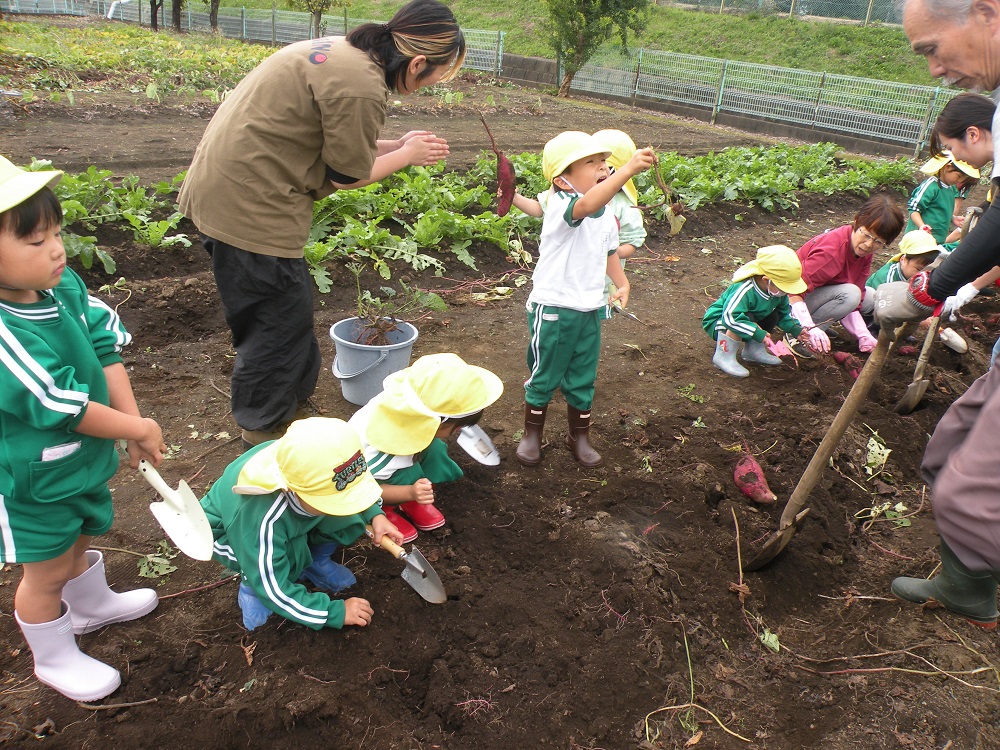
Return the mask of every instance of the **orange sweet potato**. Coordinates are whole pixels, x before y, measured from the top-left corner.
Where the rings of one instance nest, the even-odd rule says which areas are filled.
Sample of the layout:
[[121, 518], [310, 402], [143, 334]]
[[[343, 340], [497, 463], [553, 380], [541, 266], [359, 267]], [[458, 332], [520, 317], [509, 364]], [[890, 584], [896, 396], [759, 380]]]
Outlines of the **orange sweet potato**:
[[743, 453], [734, 470], [734, 478], [737, 488], [747, 497], [757, 504], [773, 504], [777, 499], [776, 495], [771, 491], [765, 478], [763, 470], [755, 458], [750, 453]]

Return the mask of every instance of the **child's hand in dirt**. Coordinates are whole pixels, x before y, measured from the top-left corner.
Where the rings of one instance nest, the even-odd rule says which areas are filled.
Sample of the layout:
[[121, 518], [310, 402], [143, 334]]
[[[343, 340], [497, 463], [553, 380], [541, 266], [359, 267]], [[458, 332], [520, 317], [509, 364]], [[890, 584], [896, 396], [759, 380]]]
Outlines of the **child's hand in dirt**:
[[412, 500], [420, 504], [432, 504], [434, 500], [433, 484], [427, 478], [420, 478], [411, 487]]
[[140, 460], [144, 459], [155, 467], [159, 466], [167, 449], [162, 436], [161, 428], [155, 420], [143, 417], [142, 421], [145, 432], [140, 438], [127, 440], [126, 449], [132, 469], [138, 468]]
[[371, 523], [373, 536], [372, 541], [376, 546], [380, 545], [383, 536], [387, 536], [397, 544], [402, 544], [404, 538], [402, 533], [388, 519], [385, 515], [379, 514], [374, 517]]
[[626, 172], [630, 177], [634, 176], [650, 168], [656, 161], [655, 152], [650, 148], [638, 149], [629, 161], [622, 167], [622, 171]]
[[362, 627], [366, 626], [371, 622], [374, 612], [368, 600], [357, 597], [352, 597], [344, 601], [345, 609], [344, 625], [360, 626]]
[[630, 284], [627, 283], [617, 289], [615, 293], [610, 299], [610, 303], [618, 302], [621, 308], [624, 309], [628, 304], [630, 293]]
[[411, 166], [430, 166], [447, 157], [450, 151], [446, 140], [426, 131], [413, 131], [423, 133], [407, 139], [400, 148], [407, 155], [407, 163]]

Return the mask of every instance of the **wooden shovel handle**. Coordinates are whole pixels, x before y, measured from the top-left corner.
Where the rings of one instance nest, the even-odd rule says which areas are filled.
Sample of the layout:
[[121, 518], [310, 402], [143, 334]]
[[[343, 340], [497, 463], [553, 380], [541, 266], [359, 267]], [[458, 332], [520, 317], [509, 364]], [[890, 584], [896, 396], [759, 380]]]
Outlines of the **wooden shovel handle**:
[[918, 359], [913, 378], [913, 382], [916, 383], [922, 380], [929, 360], [929, 356], [931, 348], [936, 338], [940, 322], [940, 317], [935, 316], [930, 319], [930, 324], [925, 337]]
[[[807, 501], [810, 494], [836, 448], [881, 371], [892, 344], [884, 327], [879, 336], [877, 345], [870, 355], [861, 372], [797, 484], [783, 511], [780, 520], [779, 531], [791, 525]], [[907, 335], [912, 326], [908, 324], [896, 332], [896, 338]]]
[[[393, 555], [396, 559], [401, 559], [406, 556], [406, 552], [404, 548], [392, 541], [387, 535], [383, 535], [379, 547]], [[374, 532], [371, 525], [365, 525], [366, 534], [370, 539], [374, 540]]]

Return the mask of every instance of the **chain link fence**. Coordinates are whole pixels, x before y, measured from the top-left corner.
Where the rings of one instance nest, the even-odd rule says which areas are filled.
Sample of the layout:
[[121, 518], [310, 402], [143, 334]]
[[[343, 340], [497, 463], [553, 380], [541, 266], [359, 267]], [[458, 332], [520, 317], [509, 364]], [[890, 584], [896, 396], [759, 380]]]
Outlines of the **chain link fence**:
[[929, 132], [942, 108], [959, 91], [938, 87], [922, 86], [641, 49], [630, 55], [609, 51], [603, 52], [575, 75], [570, 90], [633, 100], [640, 105], [643, 98], [710, 110], [712, 123], [722, 112], [854, 136], [863, 139], [914, 147], [915, 157], [925, 147]]
[[[218, 32], [226, 37], [278, 45], [283, 45], [312, 38], [311, 15], [303, 12], [243, 8], [221, 7], [218, 16]], [[23, 14], [47, 15], [101, 16], [114, 20], [147, 26], [151, 25], [150, 11], [146, 0], [0, 0], [0, 11]], [[463, 67], [499, 75], [503, 51], [504, 32], [463, 29], [467, 44], [467, 55]], [[343, 15], [333, 14], [324, 15], [319, 36], [344, 35], [351, 29], [369, 20], [349, 18], [345, 11]], [[212, 31], [209, 14], [191, 11], [189, 2], [181, 16], [181, 31], [208, 33]], [[160, 28], [171, 28], [170, 10], [163, 5], [157, 19]]]
[[894, 0], [684, 0], [684, 3], [658, 2], [659, 5], [720, 13], [754, 13], [768, 15], [784, 15], [790, 18], [799, 17], [810, 17], [850, 21], [865, 25], [876, 23], [886, 23], [897, 24], [901, 22], [901, 14]]

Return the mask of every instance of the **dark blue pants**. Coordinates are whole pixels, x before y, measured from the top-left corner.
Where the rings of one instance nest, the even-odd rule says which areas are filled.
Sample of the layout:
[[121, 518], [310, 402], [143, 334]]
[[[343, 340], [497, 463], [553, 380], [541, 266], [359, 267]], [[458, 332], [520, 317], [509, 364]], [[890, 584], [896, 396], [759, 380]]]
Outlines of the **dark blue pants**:
[[212, 267], [227, 322], [231, 330], [236, 355], [231, 382], [231, 401], [233, 417], [242, 429], [271, 431], [292, 419], [299, 403], [314, 394], [321, 363], [320, 348], [314, 332], [313, 284], [305, 259], [280, 258], [249, 252], [211, 238], [203, 237], [204, 245], [212, 259]]

